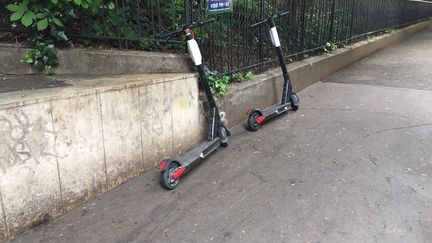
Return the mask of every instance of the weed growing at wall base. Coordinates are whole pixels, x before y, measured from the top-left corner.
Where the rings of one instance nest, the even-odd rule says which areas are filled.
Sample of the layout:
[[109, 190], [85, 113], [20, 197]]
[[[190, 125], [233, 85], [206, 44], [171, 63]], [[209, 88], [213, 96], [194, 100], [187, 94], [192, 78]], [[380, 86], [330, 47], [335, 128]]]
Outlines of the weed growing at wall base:
[[213, 95], [218, 96], [222, 96], [228, 91], [230, 78], [228, 77], [230, 76], [220, 74], [218, 71], [212, 71], [207, 67], [205, 67], [205, 72], [208, 78], [210, 89]]
[[254, 76], [252, 72], [253, 71], [249, 71], [245, 74], [241, 72], [240, 72], [233, 74], [231, 78], [227, 75], [222, 74], [217, 71], [211, 71], [206, 65], [205, 70], [205, 72], [208, 78], [210, 88], [213, 95], [218, 96], [222, 96], [228, 91], [231, 82], [241, 82], [246, 79], [251, 80]]
[[391, 34], [396, 32], [397, 31], [393, 28], [388, 28], [390, 29], [386, 29], [385, 32], [387, 34]]
[[325, 53], [326, 52], [330, 52], [334, 51], [338, 49], [338, 47], [336, 43], [333, 43], [327, 42], [324, 48]]
[[42, 68], [45, 74], [49, 75], [53, 74], [53, 67], [57, 65], [58, 64], [58, 60], [55, 47], [53, 43], [49, 43], [41, 41], [38, 41], [35, 46], [36, 50], [31, 50], [25, 53], [25, 62], [32, 65], [37, 68]]

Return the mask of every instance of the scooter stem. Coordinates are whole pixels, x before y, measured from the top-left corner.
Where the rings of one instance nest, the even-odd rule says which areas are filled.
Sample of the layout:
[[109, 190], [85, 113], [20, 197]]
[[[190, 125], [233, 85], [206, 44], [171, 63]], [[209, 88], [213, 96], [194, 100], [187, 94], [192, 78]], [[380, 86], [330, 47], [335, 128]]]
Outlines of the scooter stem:
[[208, 82], [207, 76], [205, 73], [204, 67], [202, 64], [196, 66], [198, 73], [199, 73], [200, 81], [205, 92], [207, 100], [208, 100], [210, 107], [210, 117], [209, 121], [214, 121], [210, 129], [209, 127], [209, 134], [208, 138], [210, 141], [214, 139], [216, 137], [217, 131], [220, 125], [220, 118], [219, 111], [210, 89]]
[[[273, 43], [275, 46], [279, 61], [282, 71], [284, 80], [283, 91], [282, 96], [281, 105], [287, 104], [289, 100], [289, 98], [292, 92], [292, 83], [291, 85], [289, 74], [286, 65], [284, 56], [280, 43], [276, 44], [277, 43]], [[270, 29], [275, 28], [276, 28], [275, 21], [274, 23], [274, 18], [270, 18], [269, 21]], [[275, 38], [276, 37], [271, 36], [271, 38]], [[278, 35], [276, 38], [278, 39], [279, 39]], [[273, 35], [272, 33], [271, 31], [271, 35]], [[276, 34], [277, 36], [277, 32], [275, 32]]]
[[209, 122], [211, 122], [211, 126], [209, 128], [208, 140], [211, 141], [216, 138], [218, 130], [220, 126], [220, 118], [219, 111], [210, 89], [207, 76], [205, 72], [204, 66], [202, 63], [202, 59], [200, 50], [198, 45], [194, 38], [194, 34], [192, 30], [186, 29], [185, 31], [186, 35], [186, 39], [188, 43], [188, 47], [190, 55], [192, 59], [196, 66], [200, 81], [205, 92], [208, 101], [210, 106], [210, 113]]
[[288, 103], [290, 94], [292, 93], [292, 86], [284, 58], [283, 52], [281, 47], [276, 47], [276, 50], [280, 64], [282, 70], [284, 81], [282, 97], [281, 103], [282, 105]]

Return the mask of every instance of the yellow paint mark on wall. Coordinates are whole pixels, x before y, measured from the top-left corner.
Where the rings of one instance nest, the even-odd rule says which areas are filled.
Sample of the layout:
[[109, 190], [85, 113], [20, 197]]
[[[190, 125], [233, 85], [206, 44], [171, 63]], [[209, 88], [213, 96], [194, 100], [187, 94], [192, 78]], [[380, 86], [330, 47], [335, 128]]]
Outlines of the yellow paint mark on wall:
[[181, 109], [185, 109], [187, 106], [187, 104], [185, 100], [183, 99], [181, 99], [178, 103], [178, 104]]

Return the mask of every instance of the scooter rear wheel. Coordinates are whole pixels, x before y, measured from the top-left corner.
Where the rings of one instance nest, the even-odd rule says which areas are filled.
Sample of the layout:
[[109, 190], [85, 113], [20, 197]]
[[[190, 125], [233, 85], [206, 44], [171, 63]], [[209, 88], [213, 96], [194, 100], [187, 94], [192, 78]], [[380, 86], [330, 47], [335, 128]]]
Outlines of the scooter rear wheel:
[[161, 172], [160, 177], [161, 186], [168, 190], [172, 190], [176, 188], [179, 183], [179, 179], [175, 180], [174, 178], [173, 180], [173, 174], [177, 171], [180, 166], [176, 163], [171, 163], [167, 169]]
[[295, 94], [297, 93], [292, 93], [291, 98], [290, 96], [291, 108], [293, 111], [297, 111], [299, 108], [299, 97]]
[[260, 115], [258, 112], [253, 112], [253, 113], [249, 115], [249, 117], [247, 121], [247, 128], [251, 131], [257, 131], [259, 129], [261, 125], [257, 123], [257, 119], [261, 116]]

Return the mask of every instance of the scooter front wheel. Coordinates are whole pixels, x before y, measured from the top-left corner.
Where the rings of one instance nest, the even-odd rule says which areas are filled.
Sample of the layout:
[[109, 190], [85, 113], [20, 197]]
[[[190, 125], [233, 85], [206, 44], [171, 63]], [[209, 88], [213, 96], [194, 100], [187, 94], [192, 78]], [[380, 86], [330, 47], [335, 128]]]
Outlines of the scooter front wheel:
[[257, 131], [260, 127], [261, 126], [257, 121], [260, 116], [261, 115], [257, 112], [253, 112], [253, 113], [249, 115], [249, 117], [247, 121], [247, 128], [251, 131]]
[[180, 166], [176, 163], [171, 163], [167, 169], [163, 171], [161, 171], [160, 178], [161, 186], [168, 190], [172, 190], [176, 188], [179, 183], [179, 177], [178, 179], [174, 179], [173, 176]]
[[299, 97], [295, 94], [297, 93], [292, 93], [291, 98], [290, 96], [291, 108], [293, 111], [297, 111], [299, 108]]

